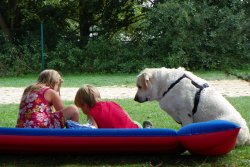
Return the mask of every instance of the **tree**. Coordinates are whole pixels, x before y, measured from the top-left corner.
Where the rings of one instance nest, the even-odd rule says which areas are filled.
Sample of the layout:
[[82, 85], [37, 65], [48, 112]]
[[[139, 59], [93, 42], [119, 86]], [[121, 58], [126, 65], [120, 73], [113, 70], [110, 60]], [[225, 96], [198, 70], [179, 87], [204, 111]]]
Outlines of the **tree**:
[[[5, 36], [8, 41], [12, 41], [13, 39], [13, 34], [15, 33], [15, 29], [20, 26], [20, 21], [21, 23], [20, 16], [20, 11], [17, 7], [17, 3], [16, 0], [8, 0], [7, 2], [3, 1], [1, 2], [0, 13], [0, 26], [2, 29]], [[5, 11], [3, 12], [1, 12], [1, 11]]]
[[174, 0], [169, 0], [155, 6], [147, 15], [143, 32], [144, 38], [145, 40], [143, 45], [145, 56], [149, 57], [153, 57], [155, 61], [165, 62], [166, 66], [182, 66], [193, 69], [223, 69], [231, 67], [239, 67], [243, 65], [242, 62], [246, 62], [248, 54], [247, 41], [245, 29], [247, 19], [242, 1], [236, 1], [232, 0], [228, 1], [212, 1], [208, 0], [204, 1]]
[[101, 35], [105, 35], [109, 37], [116, 33], [118, 31], [122, 29], [128, 29], [129, 26], [137, 22], [141, 19], [143, 15], [141, 12], [137, 12], [138, 6], [142, 4], [145, 0], [116, 0], [80, 0], [79, 5], [80, 35], [81, 45], [84, 46], [87, 44], [91, 33], [90, 29], [95, 27], [96, 34]]

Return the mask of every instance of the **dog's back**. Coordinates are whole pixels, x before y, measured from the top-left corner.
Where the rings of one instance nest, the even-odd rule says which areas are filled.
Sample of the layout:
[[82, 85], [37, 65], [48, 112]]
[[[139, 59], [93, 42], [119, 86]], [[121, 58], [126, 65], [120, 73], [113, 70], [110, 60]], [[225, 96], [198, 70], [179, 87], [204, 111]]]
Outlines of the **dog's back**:
[[[173, 89], [164, 95], [167, 97], [163, 97], [160, 101], [161, 108], [167, 112], [177, 121], [184, 122], [184, 126], [192, 121], [186, 121], [191, 119], [186, 117], [192, 117], [193, 122], [202, 122], [210, 120], [227, 120], [238, 124], [241, 128], [238, 138], [238, 145], [249, 144], [250, 146], [250, 136], [248, 127], [245, 120], [237, 110], [217, 91], [215, 89], [209, 82], [193, 74], [193, 73], [182, 68], [175, 69], [171, 69], [161, 68], [162, 73], [161, 77], [164, 77], [160, 80], [173, 80], [169, 83], [179, 82], [172, 88]], [[199, 98], [197, 106], [197, 111], [190, 116], [192, 113], [190, 110], [193, 110], [195, 101], [197, 99], [196, 95], [198, 91], [200, 91]], [[203, 85], [207, 84], [209, 85], [201, 89], [196, 86], [198, 85]], [[169, 84], [164, 86], [168, 87], [164, 90], [166, 90], [172, 85], [168, 83]], [[184, 111], [177, 111], [180, 110], [188, 110], [190, 112]], [[182, 77], [184, 73], [186, 77]], [[180, 114], [185, 114], [184, 116]]]
[[142, 103], [148, 101], [156, 100], [160, 102], [160, 107], [170, 115], [175, 121], [180, 123], [184, 126], [191, 123], [196, 122], [202, 122], [212, 120], [227, 120], [233, 122], [237, 124], [241, 127], [238, 137], [238, 145], [250, 144], [250, 139], [249, 130], [245, 121], [240, 114], [218, 91], [216, 91], [214, 87], [205, 80], [195, 75], [191, 72], [187, 71], [183, 68], [173, 69], [163, 68], [159, 68], [153, 69], [151, 68], [143, 70], [138, 76], [137, 79], [137, 85], [138, 89], [135, 96], [135, 100]]

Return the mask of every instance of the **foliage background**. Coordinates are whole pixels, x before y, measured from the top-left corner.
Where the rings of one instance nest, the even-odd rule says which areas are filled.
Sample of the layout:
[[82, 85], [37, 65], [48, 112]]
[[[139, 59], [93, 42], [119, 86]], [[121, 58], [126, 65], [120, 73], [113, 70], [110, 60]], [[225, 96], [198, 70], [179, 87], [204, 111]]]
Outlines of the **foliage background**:
[[113, 0], [86, 0], [74, 1], [56, 0], [50, 1], [46, 0], [26, 1], [5, 0], [0, 2], [0, 76], [17, 75], [31, 73], [36, 73], [42, 70], [40, 40], [40, 31], [41, 21], [44, 25], [45, 68], [52, 68], [64, 72], [89, 72], [108, 73], [121, 72], [126, 73], [137, 72], [146, 67], [159, 67], [164, 66], [169, 68], [182, 66], [190, 70], [220, 70], [227, 71], [232, 68], [237, 69], [250, 69], [250, 45], [249, 41], [250, 35], [249, 31], [250, 27], [249, 18], [250, 8], [248, 0], [230, 0], [226, 1], [208, 0], [197, 1], [193, 0], [157, 0], [153, 1], [143, 0], [125, 0], [121, 1]]

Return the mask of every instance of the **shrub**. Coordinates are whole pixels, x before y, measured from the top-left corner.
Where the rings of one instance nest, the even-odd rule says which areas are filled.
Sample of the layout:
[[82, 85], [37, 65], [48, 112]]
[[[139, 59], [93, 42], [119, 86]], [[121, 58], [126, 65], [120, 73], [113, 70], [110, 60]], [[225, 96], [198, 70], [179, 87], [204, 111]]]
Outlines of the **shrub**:
[[247, 19], [242, 7], [241, 1], [225, 1], [216, 3], [211, 1], [193, 1], [181, 0], [177, 2], [176, 0], [170, 0], [158, 5], [147, 14], [144, 31], [146, 40], [143, 41], [143, 47], [147, 53], [146, 57], [154, 57], [158, 60], [160, 60], [167, 66], [182, 66], [193, 69], [222, 69], [236, 67], [238, 68], [244, 66], [249, 58], [247, 46], [247, 39], [244, 30]]
[[48, 53], [48, 55], [46, 58], [47, 66], [45, 67], [49, 68], [56, 69], [56, 70], [69, 72], [80, 71], [79, 68], [83, 62], [84, 57], [83, 52], [80, 48], [70, 41], [60, 40], [57, 44], [54, 50]]
[[136, 49], [135, 46], [130, 43], [125, 42], [115, 39], [113, 39], [109, 40], [102, 37], [95, 40], [89, 42], [86, 48], [85, 53], [86, 54], [84, 63], [84, 67], [88, 71], [109, 72], [109, 73], [118, 72], [124, 72], [128, 73], [130, 72], [134, 72], [140, 68], [143, 62], [144, 61], [140, 59], [140, 53], [139, 49]]
[[[0, 67], [0, 76], [15, 75], [19, 75], [33, 72], [38, 70], [41, 69], [40, 62], [40, 54], [39, 41], [36, 40], [31, 38], [25, 38], [25, 40], [23, 40], [21, 44], [15, 44], [8, 42], [3, 42], [3, 45], [0, 46], [0, 60], [1, 58]], [[18, 40], [17, 43], [19, 43]]]

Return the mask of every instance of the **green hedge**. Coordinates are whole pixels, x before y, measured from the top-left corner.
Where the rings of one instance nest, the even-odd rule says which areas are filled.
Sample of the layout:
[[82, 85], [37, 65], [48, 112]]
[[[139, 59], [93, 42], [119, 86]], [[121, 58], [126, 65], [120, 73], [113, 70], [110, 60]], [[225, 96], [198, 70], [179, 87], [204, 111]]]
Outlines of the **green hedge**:
[[[182, 66], [191, 70], [217, 70], [240, 69], [249, 68], [250, 64], [250, 45], [249, 40], [246, 35], [250, 27], [249, 20], [245, 13], [243, 5], [244, 1], [213, 1], [207, 0], [201, 1], [179, 0], [168, 0], [149, 9], [144, 18], [140, 23], [134, 25], [134, 31], [128, 33], [124, 30], [111, 38], [104, 36], [90, 40], [85, 48], [80, 48], [76, 39], [77, 35], [73, 38], [58, 37], [54, 40], [45, 39], [45, 68], [51, 68], [65, 72], [91, 72], [106, 73], [125, 72], [123, 73], [137, 72], [146, 67], [175, 67]], [[6, 42], [1, 30], [0, 33], [0, 76], [25, 74], [26, 73], [38, 72], [41, 68], [41, 52], [38, 33], [27, 32], [21, 39], [16, 39], [14, 43]], [[128, 34], [128, 41], [121, 41], [120, 34]]]

